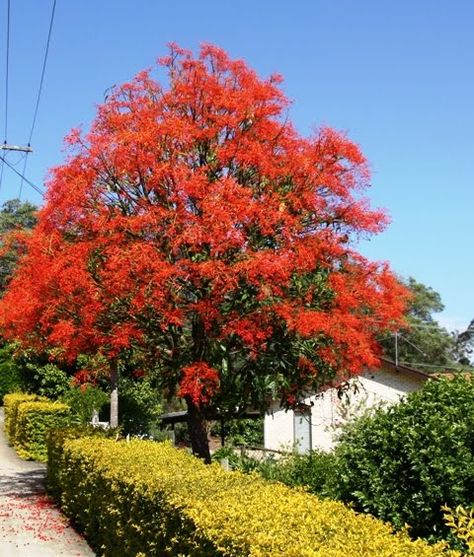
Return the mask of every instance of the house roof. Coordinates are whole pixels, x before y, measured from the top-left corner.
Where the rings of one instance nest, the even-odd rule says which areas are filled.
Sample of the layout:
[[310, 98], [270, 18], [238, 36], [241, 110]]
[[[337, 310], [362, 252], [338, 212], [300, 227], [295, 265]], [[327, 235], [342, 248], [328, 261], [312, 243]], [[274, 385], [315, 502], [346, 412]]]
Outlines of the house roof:
[[410, 367], [406, 365], [398, 363], [398, 365], [394, 362], [387, 358], [383, 357], [380, 359], [382, 364], [381, 367], [387, 369], [398, 372], [398, 373], [414, 378], [424, 381], [435, 378], [436, 380], [436, 376], [426, 372], [416, 369]]

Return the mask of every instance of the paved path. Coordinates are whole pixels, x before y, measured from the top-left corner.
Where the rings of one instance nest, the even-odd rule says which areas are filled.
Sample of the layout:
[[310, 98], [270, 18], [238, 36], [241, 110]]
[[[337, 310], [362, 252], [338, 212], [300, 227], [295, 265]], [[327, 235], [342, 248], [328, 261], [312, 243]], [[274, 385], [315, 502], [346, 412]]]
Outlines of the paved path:
[[55, 557], [59, 556], [78, 557], [91, 557], [95, 555], [84, 540], [68, 524], [67, 520], [46, 495], [43, 484], [45, 465], [35, 462], [27, 462], [19, 459], [13, 449], [8, 446], [4, 433], [3, 407], [0, 411], [0, 557]]

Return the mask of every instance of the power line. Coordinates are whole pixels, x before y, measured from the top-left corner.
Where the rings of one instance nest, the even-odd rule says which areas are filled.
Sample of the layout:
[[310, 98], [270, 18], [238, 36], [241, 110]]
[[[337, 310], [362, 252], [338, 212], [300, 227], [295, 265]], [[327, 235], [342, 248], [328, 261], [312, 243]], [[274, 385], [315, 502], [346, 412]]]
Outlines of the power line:
[[6, 64], [5, 87], [5, 112], [4, 135], [4, 143], [8, 142], [7, 141], [8, 127], [8, 108], [9, 86], [9, 61], [10, 39], [10, 0], [7, 0], [7, 30], [6, 39], [7, 43], [6, 48]]
[[[6, 52], [6, 64], [5, 87], [5, 111], [4, 134], [4, 144], [8, 143], [7, 142], [8, 126], [8, 108], [9, 86], [9, 60], [10, 38], [10, 0], [7, 0], [7, 15]], [[2, 162], [0, 173], [0, 190], [2, 185], [4, 168], [4, 163]]]
[[0, 156], [0, 160], [5, 164], [14, 172], [20, 177], [22, 178], [22, 181], [24, 181], [29, 185], [38, 193], [42, 196], [44, 195], [44, 192], [21, 173], [2, 156]]
[[[46, 45], [41, 74], [39, 86], [32, 123], [27, 145], [30, 147], [33, 134], [36, 123], [39, 107], [43, 86], [49, 51], [50, 44], [57, 0], [53, 0]], [[22, 174], [22, 180], [20, 186], [19, 197], [21, 199], [24, 177], [28, 160], [28, 152], [25, 157]]]

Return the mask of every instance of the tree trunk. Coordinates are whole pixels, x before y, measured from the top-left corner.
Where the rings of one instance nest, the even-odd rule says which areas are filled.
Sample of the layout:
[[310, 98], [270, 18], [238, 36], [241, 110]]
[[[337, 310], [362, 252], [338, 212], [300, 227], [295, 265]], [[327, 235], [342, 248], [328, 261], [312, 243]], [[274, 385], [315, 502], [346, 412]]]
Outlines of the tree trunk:
[[118, 368], [118, 364], [117, 360], [111, 361], [110, 370], [110, 387], [111, 391], [110, 396], [110, 427], [114, 428], [118, 427], [118, 381], [119, 377]]
[[188, 407], [187, 417], [188, 431], [190, 436], [193, 454], [198, 457], [203, 459], [205, 463], [209, 464], [211, 461], [208, 437], [207, 435], [206, 420], [200, 408], [190, 399], [186, 397], [187, 409]]

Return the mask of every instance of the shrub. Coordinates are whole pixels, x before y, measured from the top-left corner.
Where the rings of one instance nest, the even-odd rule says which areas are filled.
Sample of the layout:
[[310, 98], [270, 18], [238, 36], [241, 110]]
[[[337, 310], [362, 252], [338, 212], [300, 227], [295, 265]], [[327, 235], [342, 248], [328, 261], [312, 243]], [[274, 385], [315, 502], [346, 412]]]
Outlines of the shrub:
[[443, 522], [442, 506], [446, 504], [453, 508], [459, 505], [470, 507], [474, 501], [474, 381], [459, 377], [453, 380], [429, 381], [421, 391], [410, 394], [405, 401], [388, 409], [379, 409], [372, 415], [363, 417], [347, 428], [336, 451], [338, 460], [338, 475], [336, 495], [347, 502], [353, 502], [358, 509], [366, 511], [392, 523], [398, 529], [409, 523], [412, 535], [438, 539], [447, 535], [448, 531]]
[[68, 406], [62, 403], [54, 402], [32, 401], [34, 402], [22, 402], [18, 407], [16, 428], [14, 441], [14, 445], [18, 455], [22, 458], [31, 460], [46, 461], [47, 455], [46, 434], [51, 429], [65, 427], [70, 421], [70, 410]]
[[[63, 509], [83, 530], [91, 545], [105, 557], [117, 555], [117, 547], [122, 557], [141, 555], [167, 557], [182, 555], [197, 557], [236, 557], [246, 555], [257, 557], [345, 557], [349, 555], [377, 556], [436, 557], [444, 554], [441, 545], [433, 547], [421, 541], [413, 542], [403, 533], [393, 535], [389, 526], [369, 516], [358, 515], [341, 503], [320, 500], [308, 493], [237, 472], [226, 472], [218, 465], [207, 466], [187, 453], [173, 448], [169, 444], [146, 441], [116, 442], [106, 439], [88, 439], [62, 440], [64, 453], [59, 461], [59, 479]], [[51, 460], [48, 466], [58, 466]]]
[[267, 479], [277, 480], [289, 486], [305, 486], [310, 491], [315, 494], [323, 496], [329, 496], [332, 492], [332, 484], [337, 473], [337, 463], [334, 454], [321, 451], [313, 451], [305, 455], [294, 454], [290, 454], [278, 459], [268, 459], [262, 462], [256, 470]]
[[70, 406], [73, 420], [80, 424], [87, 424], [91, 422], [93, 411], [100, 412], [103, 406], [107, 404], [109, 397], [106, 393], [99, 388], [89, 384], [78, 386], [70, 389], [62, 396], [60, 400]]
[[41, 401], [47, 401], [47, 399], [34, 394], [22, 393], [12, 393], [4, 396], [3, 403], [4, 401], [5, 422], [4, 426], [6, 435], [9, 441], [9, 443], [13, 445], [15, 438], [17, 423], [17, 414], [19, 405], [24, 402]]
[[28, 385], [28, 390], [49, 398], [56, 400], [69, 390], [71, 378], [67, 373], [54, 364], [50, 363], [42, 364], [33, 361], [25, 362], [23, 374]]

